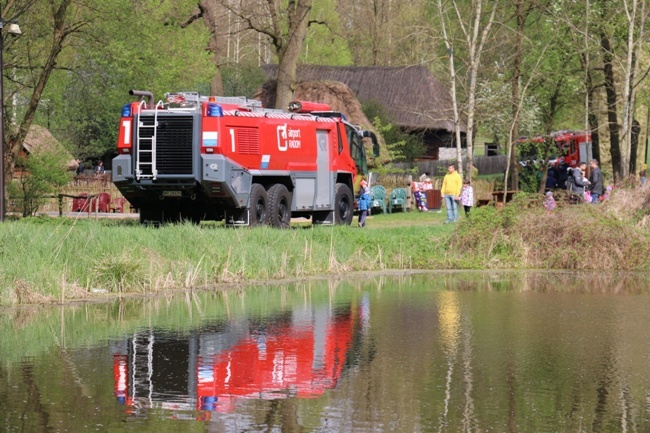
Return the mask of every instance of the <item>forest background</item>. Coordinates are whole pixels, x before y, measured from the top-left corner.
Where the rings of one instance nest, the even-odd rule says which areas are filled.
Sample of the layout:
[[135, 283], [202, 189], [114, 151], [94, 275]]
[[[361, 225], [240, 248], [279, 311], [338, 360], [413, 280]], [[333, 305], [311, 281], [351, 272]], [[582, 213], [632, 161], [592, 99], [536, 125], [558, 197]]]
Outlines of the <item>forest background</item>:
[[[646, 153], [641, 136], [647, 135], [650, 95], [648, 83], [650, 38], [648, 31], [650, 7], [645, 0], [410, 0], [200, 0], [8, 0], [0, 2], [3, 19], [20, 24], [23, 34], [11, 38], [4, 27], [3, 63], [5, 122], [5, 175], [9, 177], [28, 130], [34, 123], [46, 127], [77, 157], [83, 160], [110, 159], [114, 151], [121, 106], [130, 101], [128, 89], [151, 90], [159, 99], [165, 92], [197, 91], [203, 94], [251, 95], [266, 79], [259, 66], [266, 63], [279, 63], [278, 104], [283, 107], [295, 82], [296, 64], [399, 66], [424, 65], [448, 87], [454, 102], [454, 124], [466, 126], [468, 156], [472, 156], [477, 136], [499, 144], [515, 162], [517, 138], [564, 129], [591, 129], [596, 159], [602, 160], [606, 172], [618, 179], [636, 173]], [[456, 140], [460, 157], [460, 133]]]

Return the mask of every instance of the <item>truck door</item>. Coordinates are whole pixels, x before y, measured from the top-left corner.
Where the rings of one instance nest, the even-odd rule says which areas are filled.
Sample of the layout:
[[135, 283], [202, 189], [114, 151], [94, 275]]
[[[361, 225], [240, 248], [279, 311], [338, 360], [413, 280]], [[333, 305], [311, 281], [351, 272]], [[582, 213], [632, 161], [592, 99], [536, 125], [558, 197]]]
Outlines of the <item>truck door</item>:
[[324, 207], [331, 208], [332, 200], [331, 201], [332, 178], [330, 167], [329, 130], [316, 130], [317, 140], [317, 163], [316, 186], [316, 191], [314, 205], [316, 209]]

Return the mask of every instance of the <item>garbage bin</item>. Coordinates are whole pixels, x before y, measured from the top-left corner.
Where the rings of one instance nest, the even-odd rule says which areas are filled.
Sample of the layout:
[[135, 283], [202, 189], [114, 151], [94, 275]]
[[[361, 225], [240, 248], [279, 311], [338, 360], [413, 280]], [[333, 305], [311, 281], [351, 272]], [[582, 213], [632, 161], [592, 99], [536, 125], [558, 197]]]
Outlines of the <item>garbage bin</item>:
[[442, 206], [441, 190], [429, 190], [425, 191], [427, 209], [432, 210], [440, 210]]

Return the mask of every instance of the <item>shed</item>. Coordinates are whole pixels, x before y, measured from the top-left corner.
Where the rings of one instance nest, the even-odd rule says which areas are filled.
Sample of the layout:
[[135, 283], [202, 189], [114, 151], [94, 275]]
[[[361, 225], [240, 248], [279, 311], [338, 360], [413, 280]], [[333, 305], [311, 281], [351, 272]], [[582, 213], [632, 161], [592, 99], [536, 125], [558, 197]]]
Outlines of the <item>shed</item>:
[[[78, 165], [76, 161], [65, 147], [50, 133], [48, 129], [38, 125], [31, 125], [20, 152], [21, 156], [27, 157], [32, 153], [41, 150], [52, 150], [66, 156], [68, 170], [75, 170]], [[21, 168], [16, 167], [16, 171]]]

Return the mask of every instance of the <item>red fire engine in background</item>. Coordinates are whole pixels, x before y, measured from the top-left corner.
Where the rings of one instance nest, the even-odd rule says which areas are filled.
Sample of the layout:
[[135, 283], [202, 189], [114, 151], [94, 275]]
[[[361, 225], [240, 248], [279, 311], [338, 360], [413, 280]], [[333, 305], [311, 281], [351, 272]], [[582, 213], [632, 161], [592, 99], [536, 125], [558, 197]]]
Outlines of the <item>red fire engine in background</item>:
[[588, 163], [593, 157], [592, 150], [591, 133], [587, 131], [579, 131], [564, 130], [553, 132], [548, 136], [536, 136], [532, 138], [522, 138], [518, 140], [521, 143], [531, 142], [540, 144], [550, 139], [554, 144], [554, 148], [550, 150], [551, 162], [557, 166], [564, 164], [568, 167], [576, 167], [580, 162], [584, 162]]
[[379, 154], [375, 134], [352, 125], [339, 113], [333, 112], [324, 104], [297, 102], [290, 104], [290, 111], [263, 109], [259, 101], [242, 98], [207, 97], [191, 92], [166, 94], [166, 101], [155, 104], [152, 92], [131, 90], [130, 94], [139, 97], [139, 101], [123, 105], [117, 148], [118, 154], [112, 161], [112, 181], [133, 207], [139, 209], [141, 222], [161, 223], [185, 220], [223, 220], [232, 225], [252, 225], [265, 224], [287, 228], [292, 217], [305, 217], [322, 224], [350, 224], [354, 208], [353, 186], [358, 175], [367, 175], [367, 160], [362, 138], [372, 138], [374, 153]]
[[[315, 397], [336, 386], [346, 364], [346, 356], [352, 346], [355, 332], [363, 330], [363, 305], [361, 311], [357, 307], [335, 311], [325, 306], [309, 311], [294, 311], [291, 318], [281, 316], [264, 324], [235, 321], [192, 331], [187, 338], [173, 337], [157, 331], [139, 332], [131, 338], [112, 343], [114, 390], [118, 403], [125, 406], [127, 414], [135, 416], [148, 409], [157, 408], [169, 410], [172, 417], [197, 419], [209, 419], [212, 412], [232, 412], [238, 399], [283, 399], [291, 397]], [[362, 315], [360, 324], [356, 319]]]
[[558, 131], [550, 134], [557, 146], [558, 152], [558, 158], [555, 164], [559, 164], [560, 158], [564, 158], [564, 163], [571, 167], [575, 167], [581, 162], [589, 163], [593, 156], [592, 150], [591, 133], [583, 131]]

